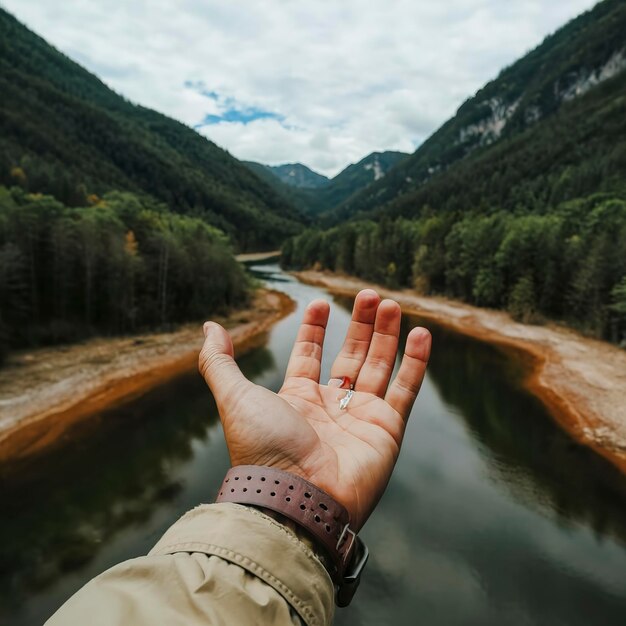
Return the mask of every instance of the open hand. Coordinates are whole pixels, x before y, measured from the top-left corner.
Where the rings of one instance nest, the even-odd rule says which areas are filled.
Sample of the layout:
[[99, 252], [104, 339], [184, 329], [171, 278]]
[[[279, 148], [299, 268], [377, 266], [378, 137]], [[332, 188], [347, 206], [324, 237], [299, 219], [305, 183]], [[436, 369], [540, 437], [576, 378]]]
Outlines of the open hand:
[[401, 317], [400, 306], [392, 300], [382, 300], [372, 289], [360, 291], [356, 298], [351, 321], [344, 344], [331, 369], [331, 378], [349, 377], [354, 384], [355, 393], [345, 410], [340, 409], [339, 400], [347, 391], [320, 383], [322, 348], [330, 310], [329, 304], [322, 300], [313, 301], [306, 309], [288, 365], [284, 383], [278, 394], [250, 382], [242, 373], [233, 358], [233, 344], [228, 334], [219, 324], [208, 322], [204, 324], [205, 340], [199, 359], [199, 368], [215, 398], [223, 425], [232, 465], [257, 465], [270, 466], [297, 474], [319, 487], [345, 506], [350, 514], [351, 526], [360, 529], [374, 509], [386, 486], [398, 456], [407, 419], [422, 382], [430, 352], [431, 335], [425, 328], [415, 328], [409, 333], [401, 366], [393, 382], [389, 384], [397, 352]]

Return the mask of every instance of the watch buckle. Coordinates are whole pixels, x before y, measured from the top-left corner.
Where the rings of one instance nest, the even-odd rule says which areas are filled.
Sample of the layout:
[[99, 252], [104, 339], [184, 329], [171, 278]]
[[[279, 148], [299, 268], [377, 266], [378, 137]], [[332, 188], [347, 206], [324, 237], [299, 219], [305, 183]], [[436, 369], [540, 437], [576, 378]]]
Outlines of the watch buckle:
[[348, 548], [346, 549], [345, 554], [347, 556], [352, 548], [357, 535], [351, 528], [350, 530], [349, 524], [346, 524], [343, 529], [338, 539], [336, 546], [336, 550], [339, 551], [340, 547], [344, 540], [347, 532], [352, 536], [352, 540]]
[[[345, 607], [349, 605], [360, 583], [361, 574], [369, 558], [369, 552], [367, 547], [353, 531], [349, 530], [353, 536], [353, 543], [356, 542], [356, 552], [351, 571], [345, 573], [340, 584], [337, 589], [335, 601], [338, 607]], [[345, 535], [345, 528], [341, 535]]]

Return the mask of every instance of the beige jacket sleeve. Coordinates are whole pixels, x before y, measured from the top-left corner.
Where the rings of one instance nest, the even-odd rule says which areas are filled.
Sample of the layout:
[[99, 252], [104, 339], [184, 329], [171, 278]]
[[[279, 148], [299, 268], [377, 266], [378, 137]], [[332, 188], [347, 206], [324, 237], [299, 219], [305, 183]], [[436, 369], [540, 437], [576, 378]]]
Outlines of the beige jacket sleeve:
[[48, 626], [74, 626], [78, 624], [93, 626], [115, 626], [122, 625], [145, 626], [268, 625], [289, 625], [324, 626], [331, 623], [334, 609], [332, 582], [324, 567], [307, 546], [285, 527], [254, 509], [234, 504], [223, 503], [199, 506], [185, 515], [169, 529], [147, 556], [129, 560], [110, 569], [88, 583], [64, 604], [47, 622]]

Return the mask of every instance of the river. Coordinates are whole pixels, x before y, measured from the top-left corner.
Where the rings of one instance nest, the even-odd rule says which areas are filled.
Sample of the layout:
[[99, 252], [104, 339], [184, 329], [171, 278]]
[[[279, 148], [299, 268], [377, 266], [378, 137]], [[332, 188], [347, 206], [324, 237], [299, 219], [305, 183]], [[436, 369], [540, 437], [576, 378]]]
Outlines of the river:
[[[432, 625], [614, 625], [626, 623], [626, 480], [607, 462], [573, 441], [556, 426], [540, 403], [521, 388], [523, 366], [507, 353], [427, 323], [433, 334], [433, 353], [427, 376], [410, 420], [398, 464], [381, 503], [361, 533], [372, 555], [353, 605], [337, 612], [336, 626], [427, 624]], [[189, 508], [212, 499], [229, 464], [215, 405], [199, 376], [193, 371], [120, 408], [97, 415], [71, 436], [62, 449], [21, 466], [0, 468], [0, 624], [19, 626], [40, 624], [83, 583], [118, 561], [146, 553], [170, 524]], [[297, 302], [297, 310], [273, 327], [262, 345], [240, 360], [241, 369], [256, 383], [278, 390], [304, 305], [317, 296], [335, 302], [325, 343], [324, 376], [339, 348], [349, 320], [350, 301], [332, 298], [316, 287], [301, 284], [272, 265], [257, 265], [251, 269], [273, 288], [283, 290]], [[403, 336], [420, 320], [404, 318]]]

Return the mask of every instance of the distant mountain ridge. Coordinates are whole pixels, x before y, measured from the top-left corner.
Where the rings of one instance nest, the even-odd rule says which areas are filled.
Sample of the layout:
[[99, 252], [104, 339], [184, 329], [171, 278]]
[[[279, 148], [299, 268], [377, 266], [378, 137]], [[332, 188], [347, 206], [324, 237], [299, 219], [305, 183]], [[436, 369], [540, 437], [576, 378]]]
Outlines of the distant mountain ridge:
[[306, 166], [298, 163], [273, 166], [252, 162], [245, 162], [248, 167], [286, 197], [291, 202], [309, 214], [313, 215], [325, 212], [330, 212], [343, 202], [371, 184], [383, 178], [391, 168], [405, 158], [409, 154], [396, 151], [372, 152], [358, 162], [347, 167], [331, 179], [317, 173]]
[[277, 166], [267, 166], [271, 171], [275, 175], [284, 183], [291, 186], [304, 189], [311, 189], [320, 187], [329, 183], [330, 179], [323, 175], [316, 172], [304, 165], [299, 163], [285, 164]]
[[496, 143], [513, 138], [539, 122], [552, 116], [564, 105], [585, 94], [591, 89], [617, 75], [626, 68], [626, 3], [622, 0], [605, 0], [545, 38], [543, 43], [500, 73], [498, 77], [488, 83], [460, 107], [455, 116], [446, 122], [411, 155], [391, 169], [384, 178], [366, 187], [350, 198], [330, 217], [335, 223], [357, 214], [365, 214], [395, 203], [408, 196], [461, 160]]
[[49, 193], [70, 206], [84, 205], [88, 194], [101, 195], [111, 190], [123, 190], [145, 194], [166, 204], [173, 211], [198, 216], [227, 233], [243, 249], [275, 248], [285, 237], [300, 231], [304, 217], [283, 195], [279, 194], [228, 153], [187, 126], [155, 111], [131, 103], [111, 90], [95, 76], [59, 52], [5, 11], [0, 9], [0, 178], [0, 184], [13, 185], [18, 183], [29, 191]]

